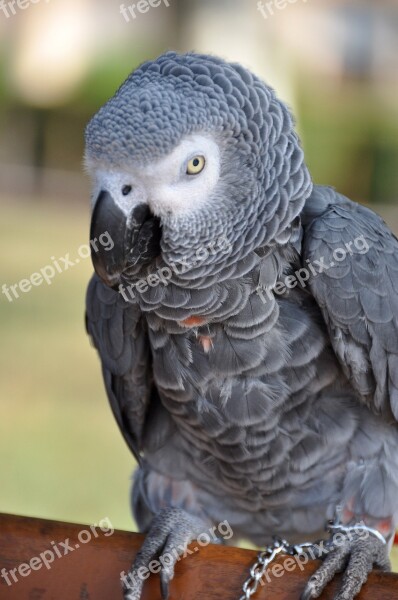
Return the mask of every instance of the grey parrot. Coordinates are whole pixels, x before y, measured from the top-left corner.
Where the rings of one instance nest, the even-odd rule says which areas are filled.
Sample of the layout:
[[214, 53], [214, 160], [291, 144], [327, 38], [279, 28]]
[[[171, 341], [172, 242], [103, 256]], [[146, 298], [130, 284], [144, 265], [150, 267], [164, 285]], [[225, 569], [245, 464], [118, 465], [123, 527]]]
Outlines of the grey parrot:
[[389, 569], [388, 553], [398, 516], [398, 241], [378, 215], [327, 187], [313, 185], [290, 112], [268, 85], [242, 66], [209, 55], [166, 53], [136, 69], [87, 125], [85, 161], [93, 181], [91, 238], [108, 232], [115, 245], [91, 252], [95, 271], [87, 290], [86, 327], [100, 356], [106, 389], [116, 421], [138, 462], [132, 488], [132, 505], [136, 523], [148, 535], [123, 586], [126, 600], [140, 599], [144, 579], [136, 574], [168, 550], [179, 549], [160, 571], [162, 595], [166, 597], [181, 547], [226, 519], [236, 539], [243, 538], [261, 547], [279, 535], [294, 543], [326, 536], [325, 527], [338, 511], [344, 527], [363, 522], [371, 533], [365, 540], [351, 534], [338, 547], [331, 544], [319, 568], [308, 582], [301, 598], [317, 598], [337, 571], [344, 571], [342, 586], [335, 598], [349, 600], [356, 596], [372, 568]]

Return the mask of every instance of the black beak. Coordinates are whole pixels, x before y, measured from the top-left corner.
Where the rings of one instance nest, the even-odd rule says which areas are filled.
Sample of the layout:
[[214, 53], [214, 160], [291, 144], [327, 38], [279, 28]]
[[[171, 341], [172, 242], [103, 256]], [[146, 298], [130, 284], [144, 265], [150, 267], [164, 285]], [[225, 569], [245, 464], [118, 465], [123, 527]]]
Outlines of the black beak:
[[[108, 286], [117, 288], [120, 282], [122, 274], [133, 276], [138, 273], [142, 266], [149, 263], [160, 254], [161, 227], [160, 220], [151, 213], [149, 207], [145, 204], [136, 205], [129, 216], [125, 215], [107, 191], [101, 191], [96, 202], [92, 217], [90, 230], [91, 252], [92, 261], [97, 274]], [[104, 233], [114, 242], [112, 247], [101, 245], [101, 237]]]

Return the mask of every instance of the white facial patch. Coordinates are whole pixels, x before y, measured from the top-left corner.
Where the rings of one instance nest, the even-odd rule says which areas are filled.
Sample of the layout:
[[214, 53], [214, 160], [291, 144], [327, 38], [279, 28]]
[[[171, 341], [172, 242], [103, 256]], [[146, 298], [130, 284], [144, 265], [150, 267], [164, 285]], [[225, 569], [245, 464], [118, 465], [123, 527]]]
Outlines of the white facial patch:
[[[127, 170], [117, 172], [89, 165], [89, 169], [94, 172], [94, 184], [93, 195], [94, 201], [101, 190], [107, 190], [125, 214], [129, 215], [136, 204], [147, 203], [154, 215], [165, 218], [182, 216], [191, 214], [210, 202], [210, 198], [219, 180], [221, 159], [219, 146], [213, 139], [206, 135], [195, 134], [185, 138], [174, 148], [170, 154], [149, 164], [134, 165]], [[188, 162], [196, 157], [204, 157], [205, 162], [203, 170], [199, 173], [194, 175], [187, 174]], [[131, 191], [124, 195], [122, 190], [126, 190], [126, 186], [131, 186]]]

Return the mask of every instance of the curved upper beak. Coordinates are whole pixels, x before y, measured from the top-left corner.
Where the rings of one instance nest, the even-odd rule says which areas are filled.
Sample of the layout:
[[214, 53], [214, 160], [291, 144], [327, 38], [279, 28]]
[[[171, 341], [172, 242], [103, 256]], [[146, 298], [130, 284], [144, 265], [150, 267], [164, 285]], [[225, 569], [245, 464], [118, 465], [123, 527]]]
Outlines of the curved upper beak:
[[113, 241], [112, 247], [105, 247], [100, 244], [91, 244], [91, 257], [95, 271], [105, 284], [111, 287], [118, 287], [122, 274], [129, 275], [135, 275], [143, 265], [149, 263], [160, 254], [161, 227], [159, 219], [152, 215], [147, 204], [141, 203], [134, 206], [130, 214], [126, 215], [116, 203], [108, 191], [102, 190], [97, 198], [91, 220], [90, 235], [90, 242], [101, 240], [101, 236], [105, 234]]

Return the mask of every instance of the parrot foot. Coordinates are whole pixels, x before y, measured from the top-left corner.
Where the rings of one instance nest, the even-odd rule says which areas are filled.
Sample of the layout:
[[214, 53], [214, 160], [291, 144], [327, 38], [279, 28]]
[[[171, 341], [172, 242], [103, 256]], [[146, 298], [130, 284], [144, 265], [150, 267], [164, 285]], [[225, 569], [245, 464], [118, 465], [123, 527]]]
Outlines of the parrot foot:
[[375, 567], [387, 572], [391, 567], [388, 555], [388, 547], [381, 535], [365, 527], [355, 532], [351, 530], [346, 533], [333, 534], [332, 540], [326, 543], [327, 549], [327, 554], [318, 570], [310, 578], [301, 596], [301, 600], [308, 600], [319, 597], [327, 585], [338, 572], [343, 572], [343, 580], [342, 585], [334, 600], [351, 600], [357, 596], [371, 571]]
[[[191, 515], [179, 508], [168, 508], [160, 511], [154, 518], [145, 540], [135, 559], [133, 564], [127, 575], [123, 579], [124, 600], [139, 600], [141, 596], [144, 580], [148, 578], [151, 571], [155, 573], [160, 572], [161, 595], [164, 600], [168, 598], [170, 582], [174, 575], [174, 570], [176, 562], [192, 552], [187, 549], [188, 544], [208, 529], [209, 525], [199, 518]], [[150, 563], [154, 564], [149, 568]]]

